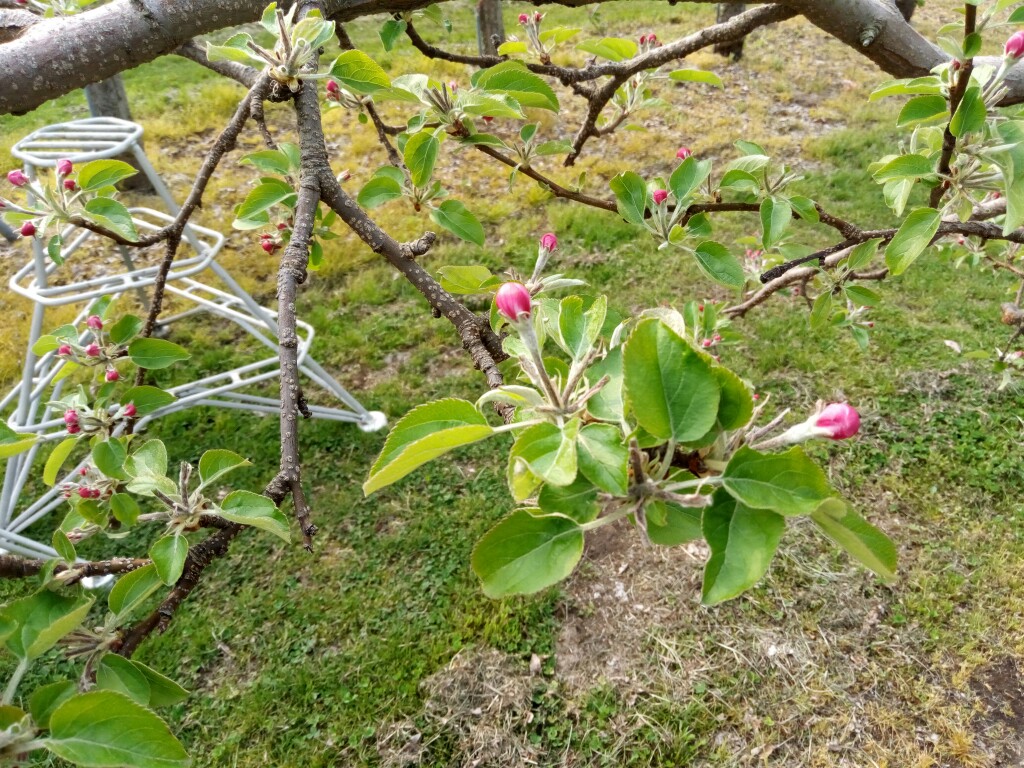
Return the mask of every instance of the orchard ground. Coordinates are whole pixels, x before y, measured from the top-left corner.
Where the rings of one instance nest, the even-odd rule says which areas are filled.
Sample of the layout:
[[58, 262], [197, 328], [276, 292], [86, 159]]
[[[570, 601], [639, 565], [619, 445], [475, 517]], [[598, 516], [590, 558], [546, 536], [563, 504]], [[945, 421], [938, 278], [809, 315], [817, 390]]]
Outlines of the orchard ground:
[[[645, 549], [625, 526], [604, 529], [588, 543], [583, 565], [566, 584], [531, 598], [491, 601], [483, 596], [468, 566], [474, 540], [513, 506], [504, 484], [503, 443], [467, 449], [366, 500], [359, 487], [385, 436], [326, 422], [308, 422], [301, 431], [306, 477], [320, 531], [313, 556], [254, 531], [212, 568], [165, 634], [143, 645], [139, 658], [181, 681], [194, 693], [168, 717], [199, 766], [748, 766], [1001, 766], [1024, 760], [1024, 528], [1019, 391], [1000, 390], [986, 363], [959, 358], [943, 341], [954, 340], [967, 352], [1006, 344], [997, 309], [1009, 286], [1003, 275], [958, 269], [931, 250], [904, 277], [886, 282], [866, 353], [846, 333], [809, 331], [805, 299], [779, 296], [736, 323], [746, 340], [723, 351], [723, 359], [781, 407], [804, 413], [818, 398], [850, 400], [864, 416], [859, 439], [815, 449], [835, 484], [900, 546], [900, 580], [884, 587], [804, 526], [790, 526], [768, 578], [743, 597], [711, 610], [699, 606], [703, 548]], [[672, 108], [646, 114], [647, 132], [624, 131], [588, 145], [577, 171], [547, 168], [569, 182], [586, 169], [589, 192], [608, 195], [607, 179], [619, 170], [667, 171], [680, 144], [720, 163], [734, 156], [734, 139], [755, 140], [805, 174], [801, 190], [845, 218], [874, 227], [893, 222], [865, 166], [895, 148], [897, 102], [867, 103], [867, 93], [888, 76], [808, 25], [794, 20], [754, 34], [739, 64], [701, 53], [693, 62], [720, 73], [726, 88], [660, 86]], [[613, 215], [554, 200], [523, 178], [506, 195], [507, 169], [446, 144], [441, 179], [482, 218], [489, 238], [483, 250], [446, 236], [425, 259], [428, 267], [483, 262], [496, 271], [530, 268], [540, 233], [554, 230], [561, 241], [551, 268], [585, 279], [625, 314], [646, 306], [729, 299], [680, 254], [656, 251], [653, 241]], [[348, 234], [327, 244], [325, 262], [301, 294], [300, 316], [318, 329], [314, 355], [369, 406], [397, 418], [415, 404], [449, 394], [474, 399], [484, 386], [447, 323], [431, 319], [424, 300], [378, 258]], [[243, 90], [185, 60], [169, 57], [126, 74], [135, 117], [145, 125], [147, 153], [180, 197]], [[153, 426], [179, 459], [195, 461], [204, 448], [227, 447], [254, 461], [237, 482], [257, 490], [273, 475], [277, 461], [277, 419], [196, 409]], [[656, 32], [663, 41], [712, 20], [713, 7], [636, 2], [603, 5], [595, 15], [552, 8], [545, 23], [584, 27], [580, 38]], [[171, 332], [194, 356], [176, 376], [200, 376], [245, 361], [249, 350], [230, 327], [189, 321]], [[326, 119], [336, 172], [349, 168], [353, 193], [385, 159], [372, 131], [338, 109]], [[260, 251], [255, 233], [229, 232], [223, 262], [260, 300], [273, 301], [276, 259]], [[425, 69], [441, 80], [468, 81], [466, 68], [426, 61], [404, 44], [385, 55], [375, 35], [379, 20], [364, 20], [349, 31], [394, 75]], [[222, 229], [255, 176], [235, 151], [211, 185], [199, 222]], [[30, 308], [6, 291], [1, 296], [0, 383], [17, 377]], [[0, 117], [0, 156], [33, 127], [86, 114], [83, 98], [73, 94], [21, 118]], [[373, 212], [392, 235], [413, 240], [432, 224], [398, 201]], [[447, 4], [455, 32], [420, 28], [449, 47], [475, 51], [469, 2]], [[562, 118], [538, 114], [544, 138], [570, 138], [580, 109], [565, 93]], [[715, 219], [719, 239], [729, 243], [759, 231], [755, 217], [728, 213]], [[953, 0], [929, 0], [914, 23], [929, 34], [955, 17]], [[280, 139], [292, 124], [289, 106], [267, 108]], [[0, 263], [5, 279], [26, 251], [3, 245]], [[106, 254], [69, 263], [70, 270], [102, 269]], [[809, 245], [826, 243], [823, 228], [799, 227]], [[505, 28], [514, 31], [519, 7], [509, 6]], [[243, 146], [258, 149], [256, 130], [248, 130]], [[85, 556], [113, 551], [100, 541]]]

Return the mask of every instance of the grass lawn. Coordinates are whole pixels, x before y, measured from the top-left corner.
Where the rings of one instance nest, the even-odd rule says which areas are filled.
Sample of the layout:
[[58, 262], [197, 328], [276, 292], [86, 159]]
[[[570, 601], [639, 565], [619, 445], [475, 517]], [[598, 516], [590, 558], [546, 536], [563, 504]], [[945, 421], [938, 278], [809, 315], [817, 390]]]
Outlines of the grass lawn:
[[[836, 485], [900, 547], [900, 579], [884, 587], [805, 526], [790, 526], [769, 576], [752, 592], [713, 610], [698, 605], [704, 548], [645, 549], [625, 527], [600, 530], [589, 542], [582, 566], [566, 584], [528, 599], [485, 599], [468, 567], [475, 539], [513, 507], [504, 482], [503, 440], [458, 452], [366, 500], [359, 487], [385, 436], [327, 422], [306, 422], [301, 431], [305, 477], [320, 530], [314, 555], [255, 531], [240, 538], [179, 612], [167, 633], [144, 644], [137, 658], [175, 677], [194, 693], [168, 716], [198, 766], [756, 766], [982, 767], [1016, 764], [1024, 750], [1024, 481], [1020, 393], [998, 385], [985, 363], [958, 358], [942, 341], [955, 340], [967, 351], [1006, 345], [997, 307], [1015, 287], [1001, 274], [959, 268], [930, 251], [902, 277], [884, 282], [869, 349], [863, 353], [847, 333], [810, 331], [803, 297], [779, 296], [735, 323], [744, 340], [724, 350], [723, 360], [781, 406], [803, 413], [819, 398], [846, 398], [862, 412], [862, 434], [853, 442], [813, 449]], [[738, 64], [700, 53], [692, 62], [722, 75], [724, 95], [706, 85], [660, 86], [673, 107], [648, 114], [648, 131], [624, 131], [590, 144], [572, 173], [551, 160], [546, 168], [569, 183], [586, 170], [588, 192], [607, 196], [609, 176], [630, 166], [648, 177], [669, 168], [679, 144], [719, 163], [733, 157], [736, 138], [758, 141], [805, 175], [800, 189], [839, 215], [870, 227], [891, 225], [892, 217], [865, 167], [895, 147], [897, 102], [867, 103], [867, 93], [887, 75], [799, 20], [756, 32]], [[585, 279], [624, 315], [647, 306], [735, 298], [704, 280], [686, 257], [656, 250], [653, 241], [615, 216], [556, 201], [521, 177], [507, 195], [507, 174], [482, 157], [445, 146], [441, 179], [482, 218], [488, 236], [483, 250], [443, 235], [425, 265], [484, 263], [496, 271], [531, 266], [537, 237], [550, 229], [560, 237], [554, 270]], [[300, 316], [318, 329], [314, 355], [366, 404], [397, 418], [415, 404], [440, 396], [478, 397], [484, 385], [446, 321], [432, 319], [420, 295], [349, 234], [327, 244], [325, 263], [300, 294]], [[147, 129], [147, 154], [180, 196], [243, 91], [189, 62], [171, 57], [125, 75], [135, 114]], [[254, 465], [237, 475], [240, 487], [258, 489], [275, 474], [277, 418], [195, 409], [153, 425], [176, 458], [195, 461], [204, 448], [226, 447], [248, 456]], [[712, 20], [712, 6], [638, 1], [605, 4], [595, 14], [552, 8], [546, 23], [582, 26], [586, 37], [656, 32], [665, 41]], [[325, 118], [335, 170], [350, 169], [354, 193], [386, 159], [372, 133], [336, 110]], [[172, 339], [192, 349], [191, 374], [245, 361], [249, 352], [230, 328], [194, 321], [174, 327]], [[249, 233], [229, 232], [223, 261], [260, 300], [273, 301], [276, 264]], [[198, 221], [222, 230], [255, 176], [234, 152], [211, 187]], [[375, 37], [379, 19], [352, 24], [353, 37], [394, 75], [430, 68], [442, 80], [469, 80], [458, 65], [428, 63], [405, 44], [385, 55]], [[21, 118], [0, 117], [0, 157], [24, 133], [45, 123], [85, 115], [84, 99], [74, 93]], [[25, 303], [3, 292], [0, 384], [15, 379], [28, 325]], [[399, 239], [412, 239], [433, 225], [398, 201], [373, 213]], [[715, 220], [717, 238], [729, 244], [760, 230], [748, 215], [724, 214]], [[449, 47], [473, 50], [471, 3], [455, 2]], [[565, 94], [565, 121], [538, 114], [545, 138], [572, 137], [581, 109]], [[929, 0], [914, 22], [929, 34], [955, 17], [953, 0]], [[287, 139], [289, 109], [267, 106], [272, 128]], [[7, 275], [24, 251], [0, 244], [0, 271]], [[825, 228], [808, 227], [802, 242], [828, 243]], [[506, 28], [513, 30], [520, 7], [507, 6]], [[248, 130], [244, 149], [259, 147], [257, 131]], [[442, 30], [420, 25], [427, 36], [440, 42]]]

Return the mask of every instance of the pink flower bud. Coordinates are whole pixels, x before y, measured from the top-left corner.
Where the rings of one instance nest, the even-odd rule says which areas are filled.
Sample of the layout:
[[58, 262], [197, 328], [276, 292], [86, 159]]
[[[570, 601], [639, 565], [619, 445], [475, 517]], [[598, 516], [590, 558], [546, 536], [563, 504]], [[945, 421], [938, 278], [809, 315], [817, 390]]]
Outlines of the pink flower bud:
[[271, 254], [275, 252], [277, 248], [277, 246], [272, 239], [263, 239], [261, 242], [261, 247], [266, 253]]
[[113, 382], [118, 381], [120, 377], [118, 371], [112, 368], [106, 370], [105, 375], [105, 380], [108, 382]]
[[71, 179], [65, 179], [63, 182], [63, 188], [69, 191], [74, 191], [77, 187], [75, 180]]
[[81, 476], [85, 476], [88, 474], [88, 470], [86, 467], [82, 467], [81, 469], [80, 467], [79, 473]]
[[722, 340], [722, 336], [720, 334], [716, 334], [712, 337], [714, 342], [718, 342]]
[[753, 400], [757, 401], [758, 400], [760, 399], [760, 395], [758, 393], [754, 393], [752, 396]]
[[483, 119], [485, 123], [490, 124], [494, 120], [493, 116], [483, 116], [482, 120]]
[[20, 170], [12, 170], [7, 175], [8, 182], [17, 187], [21, 187], [27, 184], [29, 180], [27, 176]]
[[136, 406], [132, 402], [123, 407], [123, 416], [130, 418], [135, 416], [137, 412]]
[[531, 310], [531, 297], [529, 292], [523, 284], [516, 282], [506, 282], [498, 289], [495, 299], [497, 307], [500, 313], [510, 320], [515, 321], [523, 316], [529, 317]]
[[57, 161], [56, 168], [57, 173], [62, 176], [68, 176], [73, 170], [73, 165], [71, 161], [65, 158]]
[[336, 81], [332, 80], [328, 80], [326, 87], [327, 92], [332, 95], [337, 95], [340, 91], [340, 87]]
[[70, 356], [73, 350], [70, 345], [64, 344], [58, 347], [57, 351], [57, 355], [63, 357]]
[[85, 347], [84, 351], [87, 356], [92, 357], [98, 357], [101, 353], [101, 349], [98, 344], [92, 343]]
[[87, 327], [95, 331], [102, 330], [103, 326], [102, 319], [97, 315], [92, 315], [87, 318], [86, 323]]
[[454, 93], [458, 91], [459, 87], [457, 81], [449, 81], [448, 85], [448, 89]]
[[20, 231], [21, 235], [25, 237], [32, 237], [36, 232], [36, 228], [35, 224], [31, 221], [26, 221], [21, 225]]
[[658, 42], [656, 35], [652, 32], [648, 37], [647, 41], [649, 45], [653, 46], [657, 44]]
[[279, 222], [281, 223], [278, 223], [277, 228], [279, 231], [283, 231], [287, 229], [287, 224], [283, 222]]
[[68, 408], [63, 415], [63, 419], [66, 425], [71, 425], [78, 424], [79, 420], [79, 416], [77, 410], [72, 408]]
[[70, 434], [76, 434], [81, 432], [81, 427], [76, 424], [67, 425], [67, 432]]
[[1007, 58], [1018, 59], [1024, 56], [1024, 31], [1018, 31], [1011, 36], [1007, 41], [1004, 48], [1004, 53]]
[[692, 151], [688, 147], [684, 146], [677, 149], [676, 157], [681, 160], [684, 160], [692, 156]]
[[639, 39], [639, 42], [641, 46], [645, 45], [647, 41], [647, 37], [646, 34], [642, 34]]
[[845, 403], [833, 403], [826, 406], [818, 415], [814, 423], [816, 427], [826, 430], [825, 436], [833, 440], [846, 439], [856, 435], [859, 430], [860, 420], [858, 412], [851, 406]]
[[91, 497], [91, 490], [85, 487], [78, 487], [78, 494], [82, 499], [87, 499]]
[[706, 348], [710, 347], [712, 344], [712, 340], [710, 339], [704, 339], [702, 343], [702, 346]]
[[550, 252], [557, 249], [558, 243], [556, 235], [550, 232], [543, 235], [540, 240], [540, 246], [541, 248]]
[[534, 22], [539, 24], [542, 20], [543, 18], [543, 14], [539, 11], [534, 14]]
[[529, 17], [526, 13], [521, 13], [518, 18], [518, 22], [522, 25], [526, 25], [529, 21]]
[[668, 196], [668, 192], [662, 189], [658, 189], [653, 192], [652, 196], [655, 204], [659, 205], [665, 201]]
[[704, 310], [704, 306], [705, 305], [702, 304], [698, 305], [698, 310], [701, 312], [705, 311]]

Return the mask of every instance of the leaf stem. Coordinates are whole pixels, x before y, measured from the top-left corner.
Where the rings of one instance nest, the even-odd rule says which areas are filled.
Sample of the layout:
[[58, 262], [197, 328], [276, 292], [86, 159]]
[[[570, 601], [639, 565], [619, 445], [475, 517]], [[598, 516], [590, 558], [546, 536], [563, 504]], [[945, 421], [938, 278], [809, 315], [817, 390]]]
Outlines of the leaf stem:
[[26, 658], [21, 658], [13, 672], [3, 696], [1, 703], [5, 706], [11, 705], [14, 699], [15, 694], [19, 684], [29, 668], [31, 662]]

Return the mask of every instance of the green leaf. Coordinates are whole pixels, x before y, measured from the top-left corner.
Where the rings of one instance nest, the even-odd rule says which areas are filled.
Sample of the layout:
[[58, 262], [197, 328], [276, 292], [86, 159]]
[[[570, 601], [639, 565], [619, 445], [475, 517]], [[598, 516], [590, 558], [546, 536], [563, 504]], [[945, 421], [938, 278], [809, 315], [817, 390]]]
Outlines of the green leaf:
[[288, 156], [284, 152], [277, 150], [263, 150], [247, 154], [240, 159], [239, 164], [250, 164], [263, 173], [272, 173], [284, 176], [289, 174], [293, 169], [290, 164]]
[[74, 437], [68, 437], [56, 446], [48, 458], [44, 467], [43, 480], [46, 485], [51, 486], [55, 484], [58, 475], [67, 459], [73, 451], [78, 442], [78, 438]]
[[127, 240], [133, 241], [138, 240], [138, 234], [128, 209], [118, 201], [105, 197], [96, 197], [86, 202], [84, 206], [85, 217], [95, 224], [118, 235]]
[[0, 637], [4, 638], [7, 649], [20, 659], [31, 661], [54, 646], [61, 638], [79, 626], [86, 616], [93, 602], [92, 597], [78, 596], [65, 596], [44, 589], [0, 607]]
[[544, 514], [562, 514], [581, 524], [589, 522], [597, 518], [600, 508], [597, 502], [598, 489], [581, 473], [568, 486], [556, 486], [547, 484], [542, 487], [537, 498], [538, 505]]
[[385, 51], [390, 52], [393, 48], [398, 39], [405, 31], [408, 23], [403, 19], [387, 19], [379, 31], [379, 36], [382, 44]]
[[709, 278], [720, 284], [731, 287], [738, 288], [743, 286], [746, 279], [742, 267], [739, 262], [726, 247], [719, 243], [708, 240], [699, 244], [694, 252], [695, 259], [700, 270]]
[[270, 532], [286, 542], [290, 542], [290, 531], [287, 519], [269, 498], [249, 491], [237, 490], [230, 493], [221, 503], [220, 516], [233, 522], [252, 526]]
[[244, 201], [235, 210], [236, 220], [250, 220], [278, 204], [285, 203], [292, 206], [297, 198], [296, 191], [286, 182], [278, 179], [268, 178], [248, 193]]
[[703, 437], [715, 423], [720, 399], [718, 383], [710, 367], [689, 345], [664, 323], [654, 318], [641, 321], [625, 345], [623, 357], [624, 383], [629, 402], [639, 425], [659, 439], [684, 442]]
[[175, 494], [178, 490], [177, 485], [166, 477], [167, 467], [167, 459], [166, 448], [160, 440], [149, 440], [141, 446], [125, 460], [124, 469], [134, 480], [128, 484], [127, 490], [144, 495], [151, 495], [155, 489], [159, 489], [166, 493]]
[[512, 59], [478, 72], [473, 78], [473, 86], [489, 91], [499, 91], [512, 97], [523, 106], [541, 108], [557, 112], [559, 108], [559, 101], [554, 91], [543, 78], [529, 71], [524, 64]]
[[615, 176], [610, 182], [610, 186], [616, 197], [618, 210], [623, 219], [630, 223], [643, 226], [649, 200], [647, 186], [642, 178], [634, 172], [628, 171]]
[[815, 331], [819, 331], [827, 327], [832, 313], [833, 305], [833, 298], [830, 291], [826, 290], [820, 293], [814, 301], [811, 312], [809, 316], [809, 324], [811, 329]]
[[125, 574], [118, 579], [108, 596], [108, 606], [111, 612], [120, 620], [137, 607], [158, 589], [163, 586], [155, 565], [151, 564]]
[[866, 521], [846, 504], [842, 499], [830, 498], [825, 500], [811, 513], [811, 517], [825, 535], [837, 544], [858, 561], [885, 580], [894, 579], [897, 565], [897, 553], [894, 544], [884, 533]]
[[910, 99], [901, 110], [897, 120], [897, 126], [902, 127], [946, 119], [948, 115], [948, 104], [946, 99], [939, 94], [918, 95]]
[[473, 550], [471, 561], [473, 570], [481, 581], [483, 590], [488, 597], [497, 598], [519, 594], [532, 594], [560, 581], [571, 573], [580, 559], [583, 549], [583, 531], [575, 521], [562, 515], [536, 515], [526, 510], [517, 510], [486, 533]]
[[844, 293], [855, 305], [862, 306], [873, 307], [878, 305], [881, 299], [877, 293], [863, 286], [854, 284], [844, 286]]
[[201, 484], [197, 489], [198, 490], [208, 486], [227, 473], [241, 467], [251, 465], [250, 461], [231, 451], [223, 449], [213, 449], [204, 452], [199, 461], [199, 469]]
[[528, 44], [524, 41], [506, 41], [498, 47], [497, 52], [499, 56], [505, 56], [520, 53], [527, 53], [529, 49]]
[[763, 200], [760, 206], [760, 217], [762, 225], [762, 245], [764, 249], [768, 250], [781, 240], [792, 218], [792, 208], [788, 201], [781, 198], [774, 198], [768, 197]]
[[144, 385], [128, 389], [121, 396], [120, 401], [121, 405], [134, 404], [138, 416], [148, 415], [163, 407], [172, 403], [176, 400], [175, 396], [164, 390], [154, 386]]
[[822, 501], [834, 495], [821, 468], [806, 456], [798, 445], [783, 453], [775, 454], [763, 454], [744, 446], [734, 454], [723, 474], [723, 486], [733, 496], [747, 506], [756, 509], [768, 509], [783, 515], [807, 515], [814, 511]]
[[705, 605], [712, 605], [736, 597], [761, 579], [768, 568], [785, 528], [784, 518], [774, 512], [748, 508], [720, 488], [714, 495], [712, 505], [704, 510], [702, 529], [712, 553], [705, 567], [702, 601]]
[[966, 91], [960, 103], [949, 124], [949, 131], [958, 138], [967, 133], [980, 130], [986, 123], [987, 113], [980, 86], [973, 82]]
[[403, 188], [400, 182], [388, 177], [380, 176], [375, 176], [364, 185], [358, 194], [357, 199], [360, 205], [366, 208], [374, 208], [390, 201], [401, 197], [403, 193]]
[[547, 156], [559, 154], [567, 154], [573, 151], [573, 146], [571, 142], [563, 140], [551, 140], [553, 141], [542, 142], [534, 148], [534, 154], [538, 156]]
[[79, 167], [75, 179], [77, 185], [82, 191], [90, 192], [115, 185], [119, 182], [136, 174], [137, 170], [127, 163], [119, 160], [106, 159], [89, 162]]
[[144, 321], [140, 318], [133, 315], [124, 315], [113, 325], [108, 330], [109, 340], [115, 344], [121, 344], [125, 343], [137, 335], [144, 328]]
[[46, 248], [48, 257], [57, 265], [62, 265], [64, 261], [62, 254], [63, 238], [61, 234], [56, 234], [49, 238]]
[[675, 198], [677, 205], [682, 206], [687, 205], [690, 197], [704, 182], [711, 172], [712, 164], [710, 160], [699, 160], [691, 156], [681, 162], [672, 173], [669, 180], [669, 186]]
[[648, 538], [651, 542], [663, 546], [674, 546], [702, 538], [701, 510], [655, 500], [650, 502], [645, 506]]
[[[251, 65], [256, 57], [247, 47], [247, 43], [252, 41], [251, 35], [244, 33], [236, 33], [219, 45], [208, 42], [206, 50], [207, 58], [210, 62], [223, 61], [232, 61]], [[271, 31], [276, 33], [276, 23]], [[262, 59], [257, 59], [262, 63]]]
[[91, 454], [94, 465], [107, 477], [118, 480], [127, 480], [128, 478], [123, 469], [127, 454], [124, 444], [117, 437], [96, 443], [92, 447]]
[[885, 249], [885, 258], [886, 264], [893, 275], [902, 274], [925, 249], [929, 244], [937, 231], [941, 221], [941, 213], [933, 208], [920, 208], [909, 214], [896, 234]]
[[167, 340], [154, 338], [137, 338], [128, 345], [128, 356], [137, 366], [151, 370], [163, 369], [177, 362], [189, 359], [191, 355], [182, 347]]
[[886, 163], [873, 173], [873, 178], [880, 183], [898, 179], [927, 177], [935, 174], [934, 161], [922, 154], [909, 154], [899, 156]]
[[177, 582], [182, 573], [188, 551], [188, 543], [183, 535], [170, 535], [162, 538], [155, 542], [149, 549], [149, 556], [156, 568], [159, 577], [165, 585], [172, 586]]
[[627, 39], [606, 37], [598, 41], [585, 41], [576, 45], [577, 49], [604, 58], [614, 61], [620, 61], [632, 58], [637, 55], [638, 47], [636, 43]]
[[575, 362], [582, 361], [591, 351], [597, 340], [604, 322], [607, 309], [607, 298], [602, 295], [595, 300], [587, 311], [583, 312], [583, 299], [579, 296], [571, 296], [561, 300], [558, 313], [558, 334], [566, 350]]
[[685, 82], [695, 82], [709, 84], [719, 88], [724, 87], [721, 78], [716, 74], [712, 72], [693, 68], [684, 68], [672, 71], [669, 75], [669, 78], [674, 81]]
[[610, 376], [607, 384], [587, 401], [587, 410], [591, 416], [601, 420], [619, 422], [623, 415], [623, 404], [622, 389], [623, 381], [622, 358], [622, 347], [620, 346], [609, 351], [605, 357], [589, 367], [587, 374], [588, 383], [593, 386], [605, 375]]
[[438, 138], [431, 131], [422, 131], [411, 136], [406, 143], [404, 150], [404, 161], [410, 172], [411, 180], [415, 187], [424, 187], [430, 181], [438, 154], [440, 145]]
[[70, 564], [76, 560], [77, 556], [75, 548], [65, 532], [58, 528], [54, 532], [51, 539], [51, 545], [57, 552], [61, 559]]
[[481, 265], [467, 265], [465, 266], [445, 266], [438, 270], [441, 287], [450, 293], [461, 295], [469, 295], [486, 293], [502, 283], [500, 279], [492, 274], [488, 268]]
[[876, 256], [878, 247], [882, 240], [881, 238], [875, 238], [858, 245], [850, 252], [845, 265], [851, 270], [858, 270], [869, 266]]
[[357, 93], [370, 94], [381, 89], [390, 87], [391, 81], [383, 69], [366, 54], [357, 50], [352, 50], [342, 53], [332, 64], [329, 73], [343, 85]]
[[50, 735], [44, 742], [46, 747], [60, 757], [77, 765], [89, 767], [124, 766], [131, 768], [184, 768], [190, 764], [187, 753], [160, 718], [123, 694], [112, 691], [97, 690], [70, 698], [54, 711], [50, 719]]
[[797, 195], [789, 198], [789, 202], [793, 210], [802, 220], [813, 223], [820, 221], [820, 216], [814, 201], [804, 196]]
[[919, 78], [894, 80], [884, 83], [873, 91], [869, 97], [869, 101], [874, 101], [887, 96], [896, 95], [941, 94], [942, 84], [937, 76], [925, 76]]
[[140, 662], [133, 659], [129, 662], [146, 678], [150, 688], [149, 706], [155, 708], [176, 704], [188, 698], [189, 692], [174, 681]]
[[[532, 426], [524, 430], [517, 436], [509, 455], [509, 474], [511, 479], [517, 467], [521, 464], [534, 476], [544, 482], [557, 486], [566, 486], [573, 482], [577, 474], [577, 448], [576, 441], [580, 425], [578, 419], [572, 419], [561, 429], [553, 424], [545, 423]], [[513, 490], [517, 501], [521, 501], [525, 497]]]
[[474, 215], [458, 200], [446, 200], [440, 204], [438, 208], [431, 211], [431, 219], [440, 226], [451, 232], [461, 239], [483, 246], [485, 237], [483, 227]]
[[37, 441], [38, 436], [34, 434], [29, 434], [17, 433], [5, 424], [4, 422], [0, 421], [0, 459], [5, 459], [23, 452], [29, 449]]
[[127, 659], [114, 653], [107, 653], [102, 658], [97, 668], [96, 677], [97, 688], [103, 690], [109, 690], [123, 693], [139, 704], [145, 706], [149, 704], [151, 692], [148, 681], [144, 675]]
[[138, 504], [133, 497], [125, 493], [115, 493], [110, 498], [109, 502], [111, 511], [115, 518], [126, 527], [130, 527], [135, 524], [141, 511]]
[[732, 430], [745, 426], [749, 422], [753, 412], [753, 401], [749, 389], [735, 373], [723, 366], [713, 366], [712, 371], [719, 384], [721, 394], [717, 417], [717, 421], [723, 429]]
[[590, 424], [581, 429], [577, 438], [577, 455], [579, 472], [596, 486], [602, 490], [617, 496], [625, 496], [628, 490], [628, 451], [619, 428], [609, 424]]
[[77, 686], [73, 682], [66, 680], [60, 680], [35, 689], [29, 698], [28, 703], [33, 720], [37, 727], [48, 730], [50, 718], [54, 710], [67, 700], [77, 693]]
[[458, 95], [457, 106], [469, 115], [484, 116], [499, 118], [509, 118], [519, 120], [526, 119], [522, 107], [516, 99], [506, 93], [463, 92]]
[[471, 402], [457, 399], [444, 399], [416, 407], [394, 425], [363, 487], [366, 495], [394, 482], [423, 464], [455, 448], [476, 442], [493, 434], [493, 430]]

